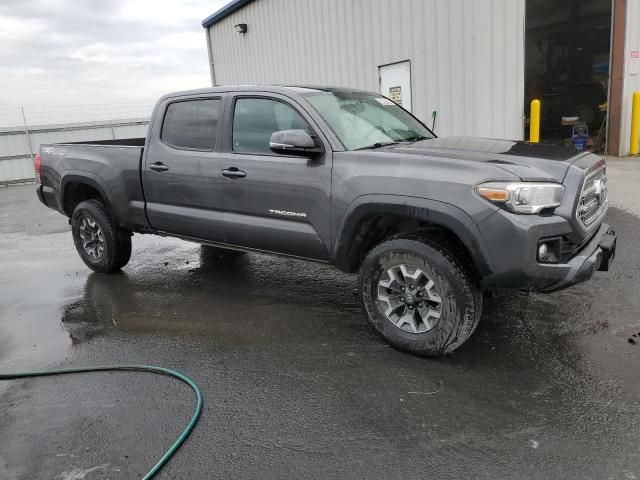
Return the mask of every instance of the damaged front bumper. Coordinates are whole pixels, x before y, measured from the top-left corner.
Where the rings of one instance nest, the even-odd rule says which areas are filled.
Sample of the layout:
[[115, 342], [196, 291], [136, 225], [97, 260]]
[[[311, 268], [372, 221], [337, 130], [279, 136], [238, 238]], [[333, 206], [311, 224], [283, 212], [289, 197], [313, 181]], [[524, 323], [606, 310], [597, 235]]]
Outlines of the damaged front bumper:
[[539, 290], [546, 293], [560, 290], [576, 284], [584, 282], [590, 279], [596, 271], [608, 271], [610, 265], [614, 260], [616, 251], [617, 237], [615, 231], [607, 224], [602, 224], [597, 233], [585, 248], [577, 255], [566, 264], [569, 268], [564, 277], [555, 283]]
[[607, 271], [615, 256], [616, 246], [616, 233], [608, 224], [602, 223], [585, 246], [566, 262], [554, 264], [544, 264], [537, 261], [535, 254], [539, 239], [560, 234], [555, 224], [527, 225], [523, 228], [514, 228], [511, 233], [510, 249], [504, 248], [496, 252], [495, 265], [506, 266], [502, 270], [486, 276], [483, 280], [484, 288], [491, 290], [515, 289], [547, 293], [557, 291], [589, 280], [596, 271]]

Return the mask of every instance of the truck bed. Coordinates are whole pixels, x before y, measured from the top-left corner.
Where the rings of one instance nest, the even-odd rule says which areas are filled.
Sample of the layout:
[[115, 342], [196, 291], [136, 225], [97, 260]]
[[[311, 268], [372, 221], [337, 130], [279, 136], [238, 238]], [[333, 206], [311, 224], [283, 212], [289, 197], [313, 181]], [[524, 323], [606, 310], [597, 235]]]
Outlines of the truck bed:
[[49, 206], [67, 215], [71, 214], [62, 199], [69, 198], [68, 192], [73, 192], [76, 183], [88, 183], [104, 198], [111, 200], [109, 208], [124, 227], [134, 230], [144, 230], [148, 228], [144, 207], [145, 203], [140, 177], [140, 170], [144, 146], [145, 138], [133, 138], [129, 139], [105, 140], [54, 144], [45, 144], [41, 145], [42, 181], [41, 193], [45, 203]]
[[75, 142], [70, 142], [65, 144], [74, 145], [88, 145], [125, 146], [137, 146], [144, 147], [146, 140], [144, 136], [139, 138], [114, 139], [106, 140], [85, 141]]

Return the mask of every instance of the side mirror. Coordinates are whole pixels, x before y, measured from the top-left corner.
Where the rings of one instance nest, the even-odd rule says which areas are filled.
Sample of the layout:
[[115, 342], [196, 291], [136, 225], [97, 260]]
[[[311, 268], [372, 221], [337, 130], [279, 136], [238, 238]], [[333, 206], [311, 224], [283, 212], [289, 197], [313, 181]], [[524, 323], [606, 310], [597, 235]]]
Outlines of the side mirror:
[[269, 146], [274, 153], [296, 155], [311, 157], [315, 156], [323, 152], [323, 149], [317, 145], [315, 140], [305, 130], [297, 129], [285, 130], [273, 132], [270, 138]]

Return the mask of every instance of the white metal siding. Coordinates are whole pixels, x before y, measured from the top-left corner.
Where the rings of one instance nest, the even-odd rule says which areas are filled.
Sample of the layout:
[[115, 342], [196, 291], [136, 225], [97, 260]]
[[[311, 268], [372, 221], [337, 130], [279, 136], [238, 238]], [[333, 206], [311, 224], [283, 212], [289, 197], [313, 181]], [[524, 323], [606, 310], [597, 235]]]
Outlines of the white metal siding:
[[630, 57], [633, 50], [640, 51], [640, 0], [627, 0], [625, 52], [625, 58], [623, 84], [623, 91], [621, 121], [620, 155], [628, 155], [630, 146], [630, 132], [632, 101], [633, 92], [640, 89], [640, 73], [636, 75], [630, 75]]
[[[467, 135], [521, 139], [524, 89], [524, 26], [525, 0], [256, 0], [210, 27], [211, 50], [217, 84], [246, 84], [289, 83], [346, 86], [378, 91], [378, 66], [405, 60], [411, 60], [413, 112], [429, 124], [432, 111], [438, 111], [437, 133], [441, 135]], [[244, 36], [233, 29], [237, 23], [247, 23], [248, 31]]]
[[[39, 151], [40, 144], [103, 140], [145, 137], [149, 121], [145, 119], [134, 119], [132, 120], [117, 120], [107, 124], [93, 123], [82, 124], [29, 127], [30, 138], [34, 154]], [[9, 182], [34, 178], [33, 162], [28, 141], [23, 128], [0, 129], [0, 183]]]

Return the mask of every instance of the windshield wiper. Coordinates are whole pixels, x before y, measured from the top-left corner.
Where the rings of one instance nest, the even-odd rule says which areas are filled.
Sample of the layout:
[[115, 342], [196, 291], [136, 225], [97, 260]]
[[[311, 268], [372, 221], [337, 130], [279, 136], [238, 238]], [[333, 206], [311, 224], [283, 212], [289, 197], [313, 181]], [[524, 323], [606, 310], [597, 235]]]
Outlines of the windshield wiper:
[[390, 141], [388, 142], [377, 142], [371, 145], [354, 149], [354, 150], [358, 150], [375, 149], [391, 145], [394, 145], [400, 143], [396, 141]]
[[407, 138], [402, 141], [411, 142], [415, 142], [423, 140], [432, 139], [432, 137], [428, 137], [423, 135], [415, 135], [417, 136]]

